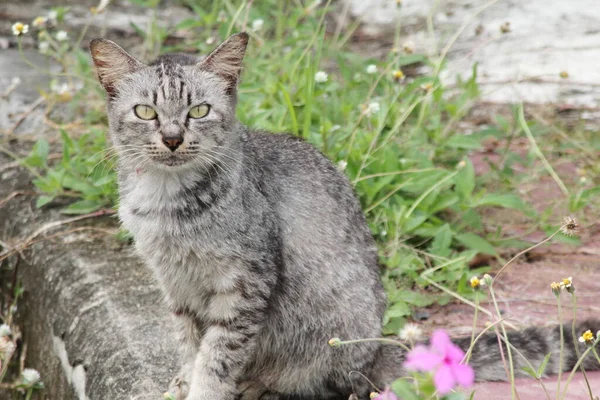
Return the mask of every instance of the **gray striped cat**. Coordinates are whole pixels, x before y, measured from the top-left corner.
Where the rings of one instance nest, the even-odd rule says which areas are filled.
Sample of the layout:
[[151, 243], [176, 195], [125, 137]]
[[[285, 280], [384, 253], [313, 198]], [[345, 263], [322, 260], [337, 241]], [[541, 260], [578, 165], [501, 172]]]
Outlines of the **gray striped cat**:
[[[183, 54], [164, 55], [146, 66], [109, 40], [94, 39], [90, 47], [100, 82], [106, 90], [110, 135], [119, 156], [118, 173], [120, 197], [119, 215], [124, 226], [134, 235], [136, 250], [161, 284], [167, 304], [173, 312], [182, 341], [183, 369], [173, 384], [180, 398], [192, 400], [275, 399], [347, 399], [352, 393], [365, 400], [372, 388], [364, 377], [381, 387], [401, 375], [402, 352], [399, 348], [374, 342], [331, 349], [327, 343], [331, 337], [356, 338], [380, 337], [386, 298], [380, 279], [376, 246], [349, 182], [316, 148], [292, 136], [258, 132], [241, 125], [235, 118], [237, 88], [248, 37], [242, 33], [232, 36], [202, 60]], [[495, 336], [476, 347], [472, 362], [480, 379], [503, 379]], [[558, 351], [556, 331], [551, 334], [515, 333], [514, 340], [535, 365], [548, 351]], [[549, 371], [556, 371], [554, 356]]]

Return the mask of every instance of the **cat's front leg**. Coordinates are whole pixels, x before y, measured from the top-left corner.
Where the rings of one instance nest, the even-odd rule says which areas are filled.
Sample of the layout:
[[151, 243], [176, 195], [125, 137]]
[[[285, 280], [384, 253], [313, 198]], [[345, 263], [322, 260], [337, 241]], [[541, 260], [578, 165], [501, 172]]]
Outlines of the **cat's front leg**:
[[173, 312], [175, 329], [179, 335], [180, 348], [183, 364], [177, 375], [171, 380], [168, 391], [174, 395], [177, 400], [187, 399], [193, 374], [195, 359], [200, 347], [201, 337], [201, 328], [199, 320], [190, 313], [182, 309], [178, 309]]
[[[213, 319], [211, 323], [207, 324], [199, 351], [196, 357], [188, 400], [234, 400], [239, 394], [238, 384], [244, 380], [244, 374], [247, 366], [254, 356], [256, 349], [256, 337], [262, 327], [264, 309], [247, 306], [250, 301], [239, 310], [230, 310], [224, 314], [227, 318]], [[216, 299], [217, 303], [223, 299]]]

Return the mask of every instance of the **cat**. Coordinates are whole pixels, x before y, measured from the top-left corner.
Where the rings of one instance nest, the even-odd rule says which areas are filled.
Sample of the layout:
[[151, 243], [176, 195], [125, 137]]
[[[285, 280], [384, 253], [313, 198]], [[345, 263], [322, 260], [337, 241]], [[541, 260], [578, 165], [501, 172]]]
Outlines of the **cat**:
[[[106, 91], [110, 136], [119, 155], [118, 174], [120, 200], [119, 215], [123, 225], [133, 234], [136, 250], [159, 282], [182, 340], [182, 370], [172, 384], [179, 398], [193, 400], [274, 399], [347, 399], [350, 395], [366, 400], [373, 389], [371, 383], [381, 388], [402, 374], [403, 351], [398, 347], [374, 342], [331, 348], [327, 340], [336, 337], [347, 339], [380, 337], [386, 297], [379, 275], [378, 252], [359, 203], [347, 178], [317, 149], [296, 137], [251, 130], [235, 120], [237, 89], [248, 39], [247, 33], [234, 34], [203, 59], [185, 54], [166, 54], [146, 66], [116, 44], [103, 38], [92, 40], [90, 49], [100, 82]], [[547, 352], [558, 352], [558, 331], [533, 330], [511, 333], [514, 342], [537, 366]], [[505, 379], [495, 335], [484, 337], [475, 348], [471, 361], [480, 379]], [[557, 357], [552, 357], [547, 371], [556, 372]], [[462, 348], [468, 347], [468, 340], [458, 340]], [[574, 363], [569, 355], [565, 368]]]

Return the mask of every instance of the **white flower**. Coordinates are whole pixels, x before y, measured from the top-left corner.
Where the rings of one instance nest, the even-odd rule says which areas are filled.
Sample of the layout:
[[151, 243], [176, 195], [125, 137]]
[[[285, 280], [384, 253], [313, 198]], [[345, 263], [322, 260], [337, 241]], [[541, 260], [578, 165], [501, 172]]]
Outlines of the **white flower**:
[[48, 19], [46, 17], [38, 16], [32, 21], [32, 25], [36, 28], [40, 28], [44, 26]]
[[560, 282], [560, 286], [566, 289], [568, 289], [572, 287], [572, 277], [567, 277], [569, 278], [565, 278]]
[[0, 355], [2, 355], [4, 359], [9, 358], [6, 356], [11, 356], [13, 353], [15, 349], [15, 344], [6, 336], [2, 337], [0, 337]]
[[315, 82], [320, 83], [322, 83], [327, 82], [328, 78], [328, 74], [326, 72], [322, 71], [317, 71], [314, 78]]
[[371, 64], [367, 66], [366, 71], [369, 74], [375, 74], [377, 71], [377, 66], [373, 64]]
[[252, 29], [253, 31], [257, 31], [261, 30], [264, 24], [264, 20], [260, 19], [257, 19], [252, 22]]
[[345, 170], [347, 166], [347, 162], [344, 160], [340, 160], [337, 164], [337, 166], [340, 171], [344, 171]]
[[211, 45], [215, 42], [215, 37], [213, 36], [210, 37], [206, 39], [206, 44]]
[[0, 337], [6, 337], [10, 335], [11, 335], [11, 330], [8, 324], [3, 324], [1, 325], [0, 326]]
[[17, 23], [13, 24], [11, 28], [12, 28], [13, 35], [18, 36], [22, 35], [27, 33], [29, 29], [29, 26], [20, 22], [15, 22]]
[[49, 49], [49, 42], [45, 41], [43, 41], [38, 44], [38, 50], [43, 54], [47, 53]]
[[379, 113], [380, 109], [380, 105], [378, 102], [374, 101], [372, 102], [370, 102], [364, 109], [364, 113], [368, 116]]
[[414, 42], [410, 41], [408, 41], [403, 44], [403, 48], [404, 52], [408, 54], [412, 54], [414, 51], [415, 46]]
[[49, 20], [54, 24], [56, 24], [58, 15], [58, 13], [56, 10], [53, 10], [49, 11], [47, 16], [48, 20]]
[[415, 342], [421, 339], [423, 333], [419, 326], [415, 324], [410, 323], [406, 323], [399, 333], [400, 340], [411, 342]]
[[64, 41], [67, 40], [68, 36], [68, 33], [65, 31], [61, 30], [56, 33], [56, 40], [60, 41]]
[[22, 382], [29, 386], [33, 386], [35, 384], [40, 381], [41, 377], [38, 371], [34, 369], [28, 368], [27, 368], [23, 370], [22, 375]]
[[[13, 77], [11, 81], [11, 85], [16, 86], [20, 85], [22, 82], [20, 77]], [[0, 336], [2, 336], [1, 331], [2, 333], [2, 326], [6, 326], [6, 324], [4, 324], [0, 326]]]

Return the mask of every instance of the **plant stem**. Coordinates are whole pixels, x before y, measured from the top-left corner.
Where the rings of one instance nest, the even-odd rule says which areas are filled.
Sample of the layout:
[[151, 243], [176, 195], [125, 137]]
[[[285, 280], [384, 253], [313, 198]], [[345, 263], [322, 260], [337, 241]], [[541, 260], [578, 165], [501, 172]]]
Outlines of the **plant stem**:
[[556, 399], [558, 400], [559, 398], [561, 382], [561, 377], [563, 368], [564, 352], [564, 330], [562, 320], [563, 320], [562, 315], [562, 307], [560, 297], [560, 295], [557, 296], [558, 316], [559, 320], [560, 338], [560, 347], [559, 362], [559, 366], [557, 382], [557, 388]]
[[397, 345], [401, 347], [408, 352], [408, 351], [412, 350], [410, 348], [403, 343], [399, 341], [391, 339], [381, 338], [367, 338], [363, 339], [359, 339], [343, 341], [340, 342], [341, 345], [350, 344], [354, 344], [372, 342], [378, 342], [392, 344]]
[[531, 250], [543, 244], [552, 239], [555, 235], [559, 233], [560, 231], [564, 226], [563, 224], [559, 229], [558, 229], [551, 235], [542, 241], [520, 252], [512, 258], [500, 269], [496, 275], [493, 280], [495, 282], [498, 278], [499, 276], [515, 259]]
[[[469, 349], [473, 348], [475, 337], [475, 332], [478, 315], [479, 305], [479, 298], [478, 293], [476, 293], [475, 298], [475, 310], [474, 314], [472, 331]], [[469, 351], [465, 363], [466, 365], [469, 362], [472, 352]]]
[[[572, 333], [572, 337], [575, 350], [576, 354], [579, 359], [580, 356], [579, 346], [578, 344], [576, 332], [576, 325], [577, 305], [577, 301], [575, 293], [571, 293], [572, 297], [573, 310]], [[594, 399], [585, 369], [582, 363], [580, 368], [586, 384], [590, 398], [591, 400], [595, 400]], [[565, 393], [566, 391], [566, 385], [565, 387]], [[587, 352], [585, 353], [589, 352], [589, 348]]]
[[[511, 388], [511, 399], [519, 398], [516, 390], [514, 378], [514, 368], [512, 356], [512, 353], [507, 334], [506, 329], [503, 323], [500, 324], [504, 339], [507, 344], [506, 349], [507, 347], [507, 351], [509, 362], [510, 378]], [[493, 283], [489, 288], [492, 299], [498, 318], [501, 318], [501, 314], [495, 295], [493, 288]]]
[[582, 355], [578, 360], [577, 362], [571, 371], [568, 378], [566, 383], [565, 384], [561, 398], [564, 399], [566, 395], [569, 384], [573, 376], [585, 358], [595, 345], [596, 345], [597, 341], [596, 341], [593, 346], [589, 347]]

